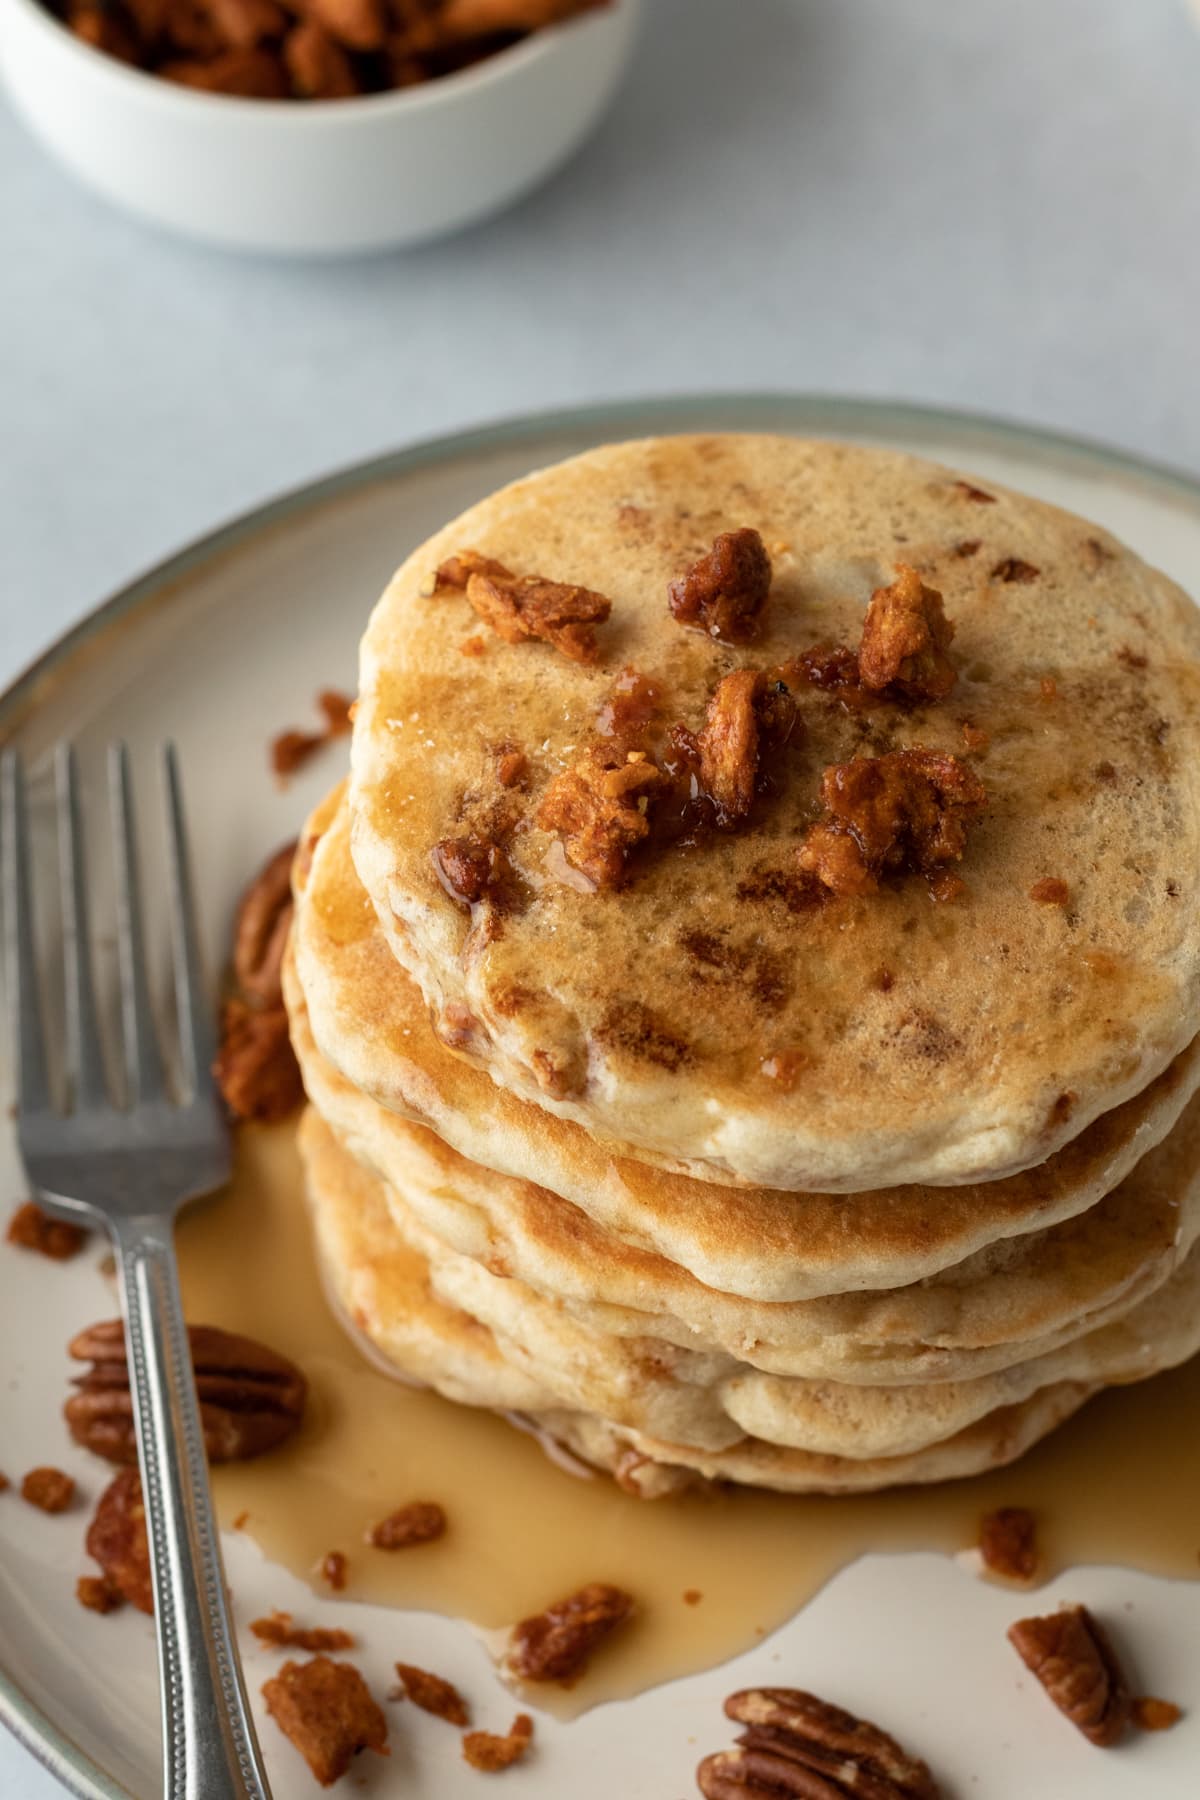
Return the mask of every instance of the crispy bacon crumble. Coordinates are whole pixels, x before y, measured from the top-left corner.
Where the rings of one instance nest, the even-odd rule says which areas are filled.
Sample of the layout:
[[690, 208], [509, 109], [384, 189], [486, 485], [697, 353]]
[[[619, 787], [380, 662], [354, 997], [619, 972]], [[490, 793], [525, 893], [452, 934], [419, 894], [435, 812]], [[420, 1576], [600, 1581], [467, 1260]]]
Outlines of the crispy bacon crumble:
[[650, 835], [649, 807], [668, 782], [665, 774], [643, 751], [626, 751], [605, 746], [591, 746], [577, 762], [553, 779], [543, 796], [537, 815], [538, 826], [561, 835], [566, 860], [598, 888], [611, 889], [621, 886], [630, 854]]
[[391, 1551], [429, 1543], [441, 1538], [446, 1533], [447, 1521], [444, 1509], [436, 1502], [414, 1501], [400, 1508], [371, 1528], [367, 1535], [367, 1542], [375, 1548]]
[[6, 1241], [15, 1247], [30, 1250], [56, 1261], [64, 1261], [74, 1257], [82, 1248], [89, 1234], [81, 1226], [53, 1218], [32, 1201], [26, 1201], [11, 1215], [6, 1232]]
[[502, 1736], [480, 1731], [466, 1732], [462, 1741], [462, 1753], [465, 1761], [479, 1772], [493, 1773], [503, 1771], [523, 1758], [531, 1745], [533, 1737], [533, 1722], [528, 1714], [521, 1713], [516, 1716], [508, 1733]]
[[551, 1681], [567, 1685], [579, 1678], [598, 1645], [630, 1618], [635, 1608], [632, 1595], [608, 1583], [592, 1583], [517, 1624], [512, 1633], [506, 1659], [509, 1669], [519, 1679], [529, 1681]]
[[668, 603], [672, 616], [680, 623], [698, 627], [713, 637], [729, 642], [745, 642], [757, 634], [770, 591], [772, 568], [769, 554], [757, 529], [745, 527], [717, 535], [709, 551], [668, 587]]
[[984, 1566], [990, 1572], [1008, 1580], [1023, 1582], [1033, 1581], [1040, 1564], [1034, 1515], [1027, 1509], [1019, 1507], [1003, 1507], [987, 1513], [981, 1523], [979, 1548]]
[[836, 896], [872, 895], [885, 874], [912, 871], [930, 875], [964, 855], [968, 829], [986, 805], [986, 793], [976, 774], [955, 756], [917, 746], [876, 757], [861, 757], [825, 768], [821, 789], [827, 817], [810, 828], [796, 855], [802, 872], [813, 875]]
[[355, 1666], [319, 1655], [306, 1663], [288, 1662], [261, 1688], [268, 1712], [308, 1763], [319, 1785], [329, 1787], [347, 1772], [354, 1757], [365, 1749], [388, 1755], [387, 1721]]
[[389, 1699], [407, 1699], [420, 1709], [459, 1728], [466, 1728], [470, 1722], [469, 1708], [465, 1700], [453, 1683], [416, 1665], [397, 1661], [395, 1668], [399, 1684], [389, 1695]]
[[71, 1504], [75, 1494], [75, 1483], [73, 1478], [55, 1467], [41, 1466], [29, 1471], [22, 1480], [20, 1491], [22, 1497], [27, 1503], [48, 1514], [55, 1514], [65, 1511]]
[[249, 1628], [260, 1643], [271, 1648], [294, 1648], [312, 1652], [324, 1652], [354, 1648], [355, 1641], [354, 1635], [344, 1629], [324, 1627], [308, 1628], [295, 1625], [290, 1612], [275, 1610], [265, 1617], [252, 1621]]
[[891, 690], [911, 701], [935, 701], [943, 698], [954, 688], [958, 675], [947, 653], [956, 628], [945, 616], [942, 593], [925, 585], [915, 567], [900, 563], [893, 583], [875, 590], [868, 605], [857, 661], [863, 686], [874, 692]]
[[586, 587], [552, 581], [540, 575], [517, 576], [502, 563], [468, 549], [447, 560], [437, 570], [434, 592], [462, 591], [473, 609], [504, 641], [514, 645], [528, 639], [542, 639], [576, 662], [591, 664], [600, 658], [594, 626], [609, 619], [612, 600]]

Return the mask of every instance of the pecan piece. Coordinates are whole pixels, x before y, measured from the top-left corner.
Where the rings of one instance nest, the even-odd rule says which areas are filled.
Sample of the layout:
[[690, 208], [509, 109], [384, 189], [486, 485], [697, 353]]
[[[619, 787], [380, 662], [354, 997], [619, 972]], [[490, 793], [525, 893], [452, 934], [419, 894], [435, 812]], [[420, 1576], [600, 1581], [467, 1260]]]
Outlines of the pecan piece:
[[909, 870], [929, 874], [963, 856], [969, 826], [983, 809], [987, 794], [975, 773], [955, 756], [917, 746], [872, 758], [859, 758], [825, 768], [821, 790], [828, 817], [810, 828], [796, 855], [802, 872], [813, 875], [836, 895], [858, 895], [876, 892], [883, 873]]
[[[278, 1446], [298, 1429], [303, 1415], [307, 1389], [306, 1377], [290, 1361], [255, 1341], [210, 1326], [196, 1325], [188, 1333], [208, 1457], [213, 1463], [250, 1459]], [[122, 1323], [112, 1319], [80, 1332], [69, 1344], [70, 1356], [93, 1366], [73, 1383], [77, 1390], [65, 1403], [64, 1413], [73, 1437], [87, 1449], [113, 1462], [132, 1465], [137, 1459], [133, 1406]]]
[[296, 1648], [311, 1652], [323, 1652], [353, 1648], [355, 1644], [354, 1636], [344, 1629], [323, 1627], [309, 1628], [295, 1626], [291, 1613], [276, 1610], [269, 1615], [251, 1622], [250, 1629], [260, 1643], [271, 1648]]
[[270, 857], [242, 894], [235, 919], [233, 965], [234, 975], [243, 993], [269, 1007], [282, 1004], [281, 968], [292, 916], [291, 872], [298, 845], [293, 839]]
[[274, 1122], [289, 1116], [303, 1101], [303, 1083], [290, 1040], [287, 1016], [283, 1007], [255, 1008], [236, 998], [227, 1001], [222, 1011], [221, 1041], [212, 1070], [226, 1104], [235, 1119]]
[[1108, 1634], [1086, 1607], [1074, 1604], [1053, 1614], [1016, 1621], [1008, 1630], [1009, 1641], [1059, 1710], [1097, 1747], [1110, 1747], [1120, 1741], [1130, 1720], [1133, 1697]]
[[617, 888], [623, 880], [630, 854], [650, 833], [649, 806], [666, 785], [667, 777], [644, 752], [592, 746], [579, 761], [552, 780], [541, 801], [536, 821], [544, 829], [561, 833], [566, 860], [600, 888]]
[[515, 875], [504, 848], [491, 840], [476, 835], [440, 840], [429, 855], [434, 871], [442, 887], [458, 904], [469, 908], [486, 900], [503, 910], [509, 906], [515, 894]]
[[597, 1646], [630, 1617], [635, 1607], [631, 1594], [610, 1584], [592, 1583], [521, 1622], [512, 1631], [505, 1664], [517, 1678], [528, 1681], [553, 1681], [568, 1685], [580, 1677]]
[[754, 1796], [794, 1796], [796, 1800], [837, 1800], [858, 1795], [863, 1800], [938, 1800], [939, 1791], [925, 1762], [909, 1756], [891, 1736], [874, 1726], [801, 1690], [770, 1688], [738, 1691], [725, 1701], [726, 1716], [748, 1727], [737, 1740], [739, 1748], [704, 1758], [697, 1771], [697, 1782], [707, 1800], [754, 1800]]
[[6, 1232], [6, 1241], [16, 1247], [34, 1251], [52, 1260], [67, 1260], [76, 1255], [83, 1246], [88, 1234], [79, 1226], [53, 1218], [32, 1201], [27, 1201], [18, 1207], [10, 1218]]
[[514, 644], [534, 637], [549, 643], [571, 659], [583, 663], [595, 663], [599, 654], [594, 627], [608, 619], [612, 603], [607, 597], [585, 587], [551, 581], [539, 575], [517, 576], [502, 563], [472, 551], [464, 551], [442, 563], [436, 574], [435, 591], [462, 590], [473, 609], [504, 641]]
[[523, 1758], [532, 1743], [534, 1723], [528, 1714], [522, 1713], [516, 1716], [507, 1734], [502, 1736], [482, 1731], [466, 1732], [462, 1741], [462, 1753], [465, 1761], [479, 1772], [500, 1772]]
[[319, 1655], [306, 1663], [288, 1662], [261, 1688], [268, 1712], [308, 1763], [315, 1778], [323, 1786], [330, 1786], [347, 1772], [355, 1755], [368, 1748], [382, 1755], [388, 1755], [387, 1721], [358, 1670], [350, 1664]]
[[307, 0], [305, 15], [316, 20], [330, 36], [351, 50], [366, 52], [382, 49], [387, 37], [387, 19], [383, 0]]
[[147, 1528], [140, 1478], [137, 1467], [122, 1469], [100, 1497], [85, 1540], [87, 1553], [98, 1563], [110, 1588], [141, 1611], [152, 1615], [154, 1607]]
[[23, 1478], [20, 1491], [22, 1497], [27, 1503], [48, 1514], [56, 1514], [66, 1510], [70, 1505], [75, 1495], [75, 1482], [71, 1476], [54, 1467], [42, 1466], [30, 1470]]
[[794, 701], [784, 680], [764, 672], [743, 667], [722, 678], [708, 704], [705, 724], [694, 737], [680, 726], [671, 734], [675, 749], [695, 758], [700, 789], [713, 805], [716, 824], [723, 829], [734, 828], [747, 817], [763, 778], [763, 751], [784, 747], [796, 732], [799, 723]]
[[709, 551], [668, 587], [668, 603], [672, 616], [680, 623], [696, 626], [716, 638], [732, 642], [747, 641], [757, 633], [769, 593], [773, 573], [770, 558], [758, 530], [745, 527], [717, 535]]
[[992, 1573], [1013, 1581], [1031, 1582], [1037, 1573], [1040, 1559], [1036, 1538], [1036, 1522], [1033, 1514], [1025, 1508], [1005, 1507], [989, 1512], [982, 1520], [980, 1532], [980, 1552], [985, 1568]]
[[290, 92], [286, 76], [278, 57], [265, 47], [242, 49], [230, 48], [210, 60], [176, 60], [160, 64], [155, 72], [167, 80], [202, 91], [259, 99], [286, 99]]
[[437, 37], [444, 43], [490, 36], [497, 33], [530, 32], [563, 21], [580, 13], [607, 3], [607, 0], [445, 0], [436, 25]]
[[438, 1503], [417, 1501], [407, 1504], [376, 1524], [367, 1534], [367, 1542], [374, 1547], [391, 1551], [435, 1541], [445, 1534], [447, 1521], [444, 1510]]
[[394, 1665], [400, 1686], [388, 1696], [392, 1699], [408, 1699], [420, 1709], [459, 1728], [468, 1727], [470, 1720], [469, 1709], [458, 1689], [450, 1681], [414, 1665], [398, 1662]]
[[863, 685], [876, 693], [888, 689], [910, 700], [935, 700], [945, 697], [956, 684], [957, 673], [947, 653], [956, 628], [945, 616], [941, 592], [925, 585], [916, 569], [901, 562], [894, 582], [873, 592], [866, 614], [857, 661]]

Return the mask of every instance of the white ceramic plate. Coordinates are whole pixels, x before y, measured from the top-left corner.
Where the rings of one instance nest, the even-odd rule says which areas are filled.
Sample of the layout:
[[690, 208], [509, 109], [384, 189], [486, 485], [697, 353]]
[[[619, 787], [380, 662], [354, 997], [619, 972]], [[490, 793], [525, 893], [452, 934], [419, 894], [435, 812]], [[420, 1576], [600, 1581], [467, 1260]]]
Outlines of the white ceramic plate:
[[[266, 775], [265, 742], [283, 725], [301, 722], [318, 686], [354, 686], [356, 640], [370, 606], [397, 562], [431, 529], [503, 481], [605, 439], [684, 429], [773, 429], [883, 443], [937, 457], [1033, 492], [1101, 521], [1194, 592], [1200, 592], [1200, 485], [1107, 452], [990, 423], [889, 406], [801, 398], [721, 398], [625, 405], [504, 425], [373, 462], [286, 498], [196, 544], [103, 606], [0, 699], [0, 740], [18, 741], [43, 779], [48, 746], [70, 734], [93, 770], [107, 739], [123, 734], [146, 773], [157, 743], [172, 735], [182, 750], [213, 967], [222, 959], [233, 895], [265, 848], [285, 839], [332, 777], [328, 761], [281, 794]], [[561, 1724], [538, 1718], [538, 1755], [504, 1782], [526, 1800], [682, 1800], [693, 1795], [697, 1757], [732, 1741], [719, 1704], [733, 1687], [759, 1681], [807, 1685], [886, 1724], [933, 1761], [949, 1795], [987, 1800], [1191, 1800], [1200, 1763], [1200, 1587], [1109, 1569], [1077, 1569], [1038, 1593], [1037, 1611], [1069, 1597], [1111, 1612], [1133, 1609], [1141, 1689], [1170, 1696], [1189, 1711], [1179, 1728], [1103, 1755], [1090, 1748], [1034, 1693], [1002, 1637], [1014, 1600], [939, 1555], [873, 1556], [844, 1571], [794, 1621], [735, 1662]], [[80, 1610], [72, 1590], [82, 1563], [78, 1528], [40, 1515], [9, 1493], [0, 1500], [0, 1715], [79, 1796], [147, 1800], [159, 1792], [158, 1699], [151, 1624], [128, 1610], [105, 1620]], [[48, 1459], [74, 1471], [94, 1495], [95, 1463], [68, 1445], [58, 1416], [67, 1377], [65, 1345], [78, 1324], [97, 1315], [98, 1251], [65, 1266], [0, 1251], [0, 1465], [10, 1477]], [[389, 1760], [359, 1758], [347, 1791], [420, 1800], [455, 1800], [482, 1792], [446, 1726], [405, 1707], [403, 1743]], [[320, 1603], [237, 1536], [225, 1548], [241, 1622], [279, 1605], [315, 1618]], [[405, 1624], [403, 1641], [423, 1643], [422, 1662], [487, 1693], [486, 1655], [463, 1625], [429, 1616]], [[386, 1687], [401, 1625], [394, 1612], [337, 1605], [362, 1636], [364, 1668], [378, 1691]], [[312, 1800], [318, 1789], [272, 1723], [259, 1719], [277, 1800]], [[19, 1195], [18, 1167], [6, 1132], [0, 1146], [0, 1199]], [[253, 1695], [276, 1659], [250, 1647], [245, 1661]]]

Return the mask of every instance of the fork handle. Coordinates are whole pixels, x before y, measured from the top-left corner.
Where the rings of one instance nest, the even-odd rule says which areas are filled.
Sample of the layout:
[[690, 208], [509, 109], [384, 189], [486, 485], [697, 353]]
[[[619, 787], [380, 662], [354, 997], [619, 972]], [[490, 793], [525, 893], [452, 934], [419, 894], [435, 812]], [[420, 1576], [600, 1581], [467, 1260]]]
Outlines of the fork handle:
[[165, 1800], [271, 1800], [249, 1709], [229, 1609], [190, 1350], [181, 1301], [171, 1224], [153, 1218], [115, 1221], [112, 1232], [118, 1256], [139, 1457], [147, 1519], [161, 1675]]

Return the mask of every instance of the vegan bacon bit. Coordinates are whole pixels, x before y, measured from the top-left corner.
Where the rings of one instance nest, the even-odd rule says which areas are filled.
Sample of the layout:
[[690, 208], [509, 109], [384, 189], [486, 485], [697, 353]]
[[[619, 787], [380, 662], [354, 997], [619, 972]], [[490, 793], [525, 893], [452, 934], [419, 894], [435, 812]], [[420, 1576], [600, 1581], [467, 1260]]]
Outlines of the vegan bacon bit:
[[974, 772], [954, 756], [917, 746], [873, 758], [860, 758], [827, 767], [822, 778], [822, 796], [828, 817], [810, 828], [796, 855], [802, 872], [813, 875], [834, 894], [848, 896], [876, 893], [883, 874], [913, 871], [929, 875], [964, 856], [968, 829], [985, 806], [986, 793]]
[[261, 1688], [268, 1712], [307, 1762], [318, 1783], [329, 1787], [347, 1772], [354, 1757], [365, 1749], [388, 1755], [387, 1722], [356, 1667], [320, 1655], [306, 1663], [288, 1662]]
[[482, 656], [485, 652], [486, 647], [484, 639], [478, 635], [473, 635], [460, 643], [459, 650], [462, 655], [475, 658]]
[[76, 1598], [84, 1608], [104, 1615], [120, 1608], [124, 1603], [124, 1596], [106, 1577], [85, 1575], [78, 1578], [76, 1585]]
[[963, 740], [966, 751], [973, 754], [981, 754], [987, 750], [990, 744], [990, 739], [987, 731], [977, 727], [967, 720], [962, 720], [961, 727]]
[[982, 539], [966, 539], [958, 542], [954, 547], [952, 554], [956, 559], [963, 560], [969, 559], [976, 555], [982, 546]]
[[536, 819], [544, 830], [560, 833], [566, 860], [598, 888], [615, 889], [623, 881], [629, 856], [650, 834], [649, 807], [668, 781], [663, 771], [642, 752], [593, 746], [571, 767], [554, 778], [543, 796]]
[[890, 689], [909, 700], [935, 700], [945, 697], [956, 684], [957, 673], [947, 653], [956, 628], [945, 616], [941, 593], [925, 585], [915, 567], [900, 563], [894, 582], [873, 592], [866, 614], [857, 661], [862, 684], [875, 693]]
[[705, 724], [694, 736], [684, 727], [676, 727], [672, 734], [673, 747], [687, 760], [695, 763], [700, 792], [712, 803], [715, 824], [722, 829], [734, 828], [748, 816], [761, 783], [763, 751], [783, 749], [800, 727], [795, 704], [784, 679], [745, 667], [722, 678], [708, 703]]
[[70, 1505], [75, 1495], [75, 1483], [72, 1477], [57, 1468], [42, 1466], [29, 1471], [23, 1478], [20, 1491], [23, 1500], [49, 1515], [64, 1512]]
[[437, 571], [435, 592], [462, 591], [477, 614], [505, 641], [513, 645], [528, 639], [542, 639], [576, 662], [595, 663], [599, 654], [594, 627], [608, 619], [612, 603], [608, 598], [585, 587], [551, 581], [539, 575], [517, 576], [502, 563], [473, 551], [464, 551], [444, 562]]
[[7, 1477], [0, 1471], [0, 1493], [6, 1491], [11, 1485]]
[[1030, 1582], [1036, 1576], [1040, 1560], [1036, 1537], [1036, 1522], [1033, 1514], [1023, 1507], [1004, 1507], [988, 1513], [982, 1520], [979, 1546], [983, 1564], [989, 1572], [1013, 1581]]
[[506, 789], [521, 787], [525, 784], [528, 773], [528, 759], [524, 751], [511, 744], [505, 744], [497, 747], [495, 754], [496, 775], [499, 784]]
[[326, 1554], [320, 1565], [320, 1577], [335, 1591], [341, 1591], [345, 1589], [347, 1578], [347, 1560], [344, 1553], [335, 1550]]
[[250, 1629], [261, 1644], [274, 1648], [295, 1648], [313, 1652], [323, 1652], [353, 1648], [355, 1644], [354, 1636], [344, 1629], [323, 1627], [307, 1628], [296, 1626], [290, 1613], [283, 1611], [274, 1611], [269, 1615], [251, 1622]]
[[1041, 700], [1045, 702], [1051, 702], [1057, 699], [1059, 691], [1056, 680], [1052, 677], [1045, 676], [1040, 679], [1039, 692]]
[[367, 1534], [367, 1542], [376, 1548], [391, 1551], [436, 1541], [445, 1534], [447, 1523], [445, 1511], [438, 1503], [417, 1501], [402, 1507], [375, 1525]]
[[33, 1251], [52, 1260], [65, 1261], [75, 1256], [82, 1249], [88, 1234], [84, 1229], [74, 1224], [54, 1219], [32, 1201], [26, 1201], [11, 1215], [6, 1232], [6, 1242], [16, 1247]]
[[1070, 891], [1068, 884], [1060, 878], [1044, 877], [1034, 883], [1029, 891], [1029, 896], [1033, 901], [1043, 904], [1064, 907], [1069, 903]]
[[757, 529], [745, 527], [716, 536], [709, 551], [668, 587], [668, 603], [671, 614], [679, 623], [697, 626], [711, 636], [729, 642], [745, 642], [757, 634], [770, 591], [772, 572], [770, 557]]
[[700, 1603], [703, 1598], [703, 1594], [701, 1590], [693, 1589], [688, 1589], [683, 1592], [682, 1598], [684, 1603], [690, 1606], [694, 1606]]
[[987, 504], [995, 504], [995, 496], [965, 479], [960, 478], [955, 481], [953, 485], [964, 498], [974, 503]]
[[1008, 1638], [1024, 1663], [1046, 1691], [1051, 1700], [1089, 1741], [1099, 1747], [1110, 1747], [1122, 1739], [1131, 1716], [1132, 1702], [1126, 1678], [1106, 1632], [1085, 1606], [1065, 1606], [1054, 1614], [1017, 1621], [1008, 1629]]
[[567, 1685], [579, 1678], [598, 1645], [630, 1617], [635, 1607], [631, 1594], [610, 1584], [593, 1583], [519, 1623], [513, 1630], [506, 1659], [508, 1667], [517, 1678], [529, 1681], [552, 1681]]
[[270, 751], [272, 769], [278, 778], [285, 780], [306, 764], [321, 748], [334, 739], [348, 734], [351, 727], [353, 704], [350, 697], [336, 690], [326, 689], [317, 694], [317, 705], [325, 720], [323, 728], [315, 733], [293, 728], [283, 731], [272, 740]]
[[501, 1736], [481, 1731], [466, 1732], [462, 1741], [462, 1753], [465, 1761], [479, 1772], [500, 1772], [522, 1759], [530, 1747], [533, 1736], [533, 1722], [529, 1715], [522, 1713], [516, 1716], [507, 1735]]
[[1132, 1702], [1132, 1721], [1137, 1728], [1144, 1731], [1159, 1731], [1172, 1728], [1182, 1718], [1182, 1710], [1177, 1704], [1152, 1697], [1141, 1697]]
[[459, 1691], [450, 1681], [414, 1665], [397, 1662], [394, 1667], [400, 1684], [388, 1697], [392, 1699], [407, 1699], [422, 1710], [459, 1728], [466, 1728], [470, 1722], [469, 1708]]

